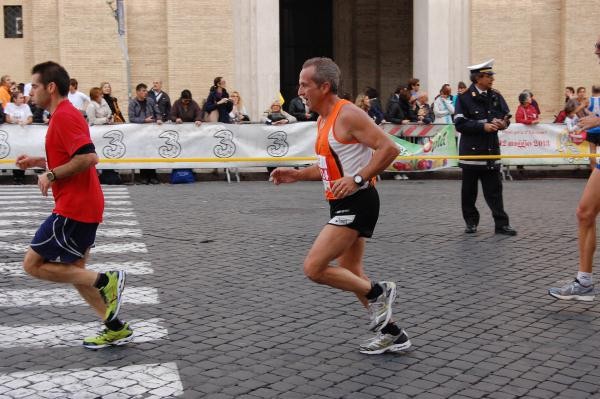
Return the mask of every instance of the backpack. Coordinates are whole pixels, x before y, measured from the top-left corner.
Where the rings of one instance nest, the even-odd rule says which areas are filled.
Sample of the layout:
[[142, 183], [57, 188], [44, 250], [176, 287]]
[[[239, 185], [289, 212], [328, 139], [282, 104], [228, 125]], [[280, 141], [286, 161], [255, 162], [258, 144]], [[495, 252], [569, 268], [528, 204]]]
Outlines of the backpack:
[[180, 184], [191, 183], [195, 182], [195, 177], [193, 173], [192, 169], [173, 169], [171, 173], [170, 180], [170, 184]]

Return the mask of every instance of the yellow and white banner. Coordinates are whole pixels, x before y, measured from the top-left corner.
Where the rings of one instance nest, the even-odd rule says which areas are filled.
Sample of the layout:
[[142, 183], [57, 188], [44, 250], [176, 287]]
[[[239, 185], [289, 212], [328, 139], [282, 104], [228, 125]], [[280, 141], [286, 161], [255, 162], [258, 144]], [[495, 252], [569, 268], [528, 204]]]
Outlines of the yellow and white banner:
[[[511, 124], [508, 129], [499, 133], [500, 146], [502, 155], [536, 155], [585, 154], [589, 152], [589, 146], [588, 142], [579, 140], [575, 137], [570, 136], [564, 124], [543, 124], [533, 125]], [[588, 158], [574, 158], [567, 155], [563, 158], [510, 158], [502, 159], [502, 163], [506, 165], [584, 165], [589, 163]]]

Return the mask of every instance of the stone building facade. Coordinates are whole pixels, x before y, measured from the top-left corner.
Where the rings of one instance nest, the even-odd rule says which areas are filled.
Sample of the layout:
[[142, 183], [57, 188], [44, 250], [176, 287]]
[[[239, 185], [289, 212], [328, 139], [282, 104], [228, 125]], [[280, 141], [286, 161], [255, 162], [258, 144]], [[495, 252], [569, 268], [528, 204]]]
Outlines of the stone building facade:
[[[384, 102], [395, 87], [413, 76], [418, 77], [432, 100], [443, 83], [451, 83], [454, 88], [459, 80], [468, 81], [467, 65], [496, 58], [496, 86], [506, 97], [512, 109], [516, 109], [518, 92], [526, 88], [533, 91], [541, 105], [544, 118], [549, 120], [562, 106], [564, 86], [585, 86], [589, 91], [592, 84], [600, 83], [600, 69], [592, 47], [600, 33], [593, 23], [600, 19], [600, 11], [595, 0], [331, 0], [332, 19], [330, 25], [317, 27], [331, 36], [332, 48], [331, 55], [339, 64], [343, 73], [343, 90], [354, 96], [367, 86], [377, 87]], [[287, 45], [281, 39], [281, 8], [284, 0], [152, 0], [125, 0], [126, 28], [125, 42], [131, 64], [130, 91], [139, 82], [149, 83], [157, 77], [163, 80], [165, 89], [174, 101], [183, 89], [190, 89], [198, 102], [204, 99], [215, 76], [225, 76], [230, 90], [239, 90], [255, 119], [282, 88], [282, 74], [297, 74], [298, 62], [291, 67], [281, 59]], [[9, 74], [17, 81], [26, 82], [32, 64], [52, 59], [63, 64], [80, 83], [80, 90], [85, 92], [105, 80], [111, 82], [115, 96], [123, 100], [128, 96], [126, 65], [119, 42], [116, 21], [105, 0], [0, 0], [0, 6], [22, 6], [23, 38], [0, 38], [0, 53], [4, 55], [0, 74]], [[288, 12], [307, 2], [287, 0]], [[301, 29], [317, 29], [307, 20], [298, 22]], [[293, 92], [293, 87], [287, 87], [286, 98]]]

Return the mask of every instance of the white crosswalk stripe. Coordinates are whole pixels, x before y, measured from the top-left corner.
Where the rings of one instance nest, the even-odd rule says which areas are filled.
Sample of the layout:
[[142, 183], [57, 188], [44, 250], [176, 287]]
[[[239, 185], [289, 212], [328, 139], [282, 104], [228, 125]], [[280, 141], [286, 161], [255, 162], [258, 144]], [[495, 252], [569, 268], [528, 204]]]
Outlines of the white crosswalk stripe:
[[[89, 323], [66, 323], [54, 325], [48, 325], [44, 324], [0, 326], [0, 348], [4, 349], [9, 348], [25, 346], [38, 348], [41, 347], [66, 347], [81, 346], [82, 337], [92, 335], [97, 331], [99, 326], [97, 322]], [[163, 319], [156, 318], [146, 320], [134, 319], [129, 321], [130, 326], [134, 331], [134, 338], [136, 343], [147, 342], [160, 339], [165, 339], [168, 335]]]
[[[126, 398], [131, 397], [158, 398], [169, 398], [179, 396], [184, 393], [177, 365], [171, 361], [165, 363], [137, 364], [121, 367], [78, 367], [43, 370], [10, 372], [10, 368], [4, 368], [0, 375], [0, 397], [89, 398], [104, 397]], [[127, 187], [103, 187], [105, 202], [104, 220], [97, 230], [96, 246], [91, 250], [95, 262], [85, 266], [89, 269], [104, 272], [111, 270], [124, 270], [130, 275], [152, 275], [154, 271], [151, 262], [138, 259], [148, 252]], [[0, 262], [0, 280], [8, 278], [15, 282], [29, 286], [36, 281], [24, 272], [20, 257], [28, 249], [30, 241], [39, 226], [50, 214], [54, 206], [52, 195], [42, 197], [37, 186], [0, 186], [0, 254], [5, 254], [9, 261]], [[23, 353], [35, 348], [59, 348], [80, 347], [84, 337], [94, 335], [103, 325], [99, 322], [67, 322], [50, 318], [26, 324], [0, 318], [0, 359], [4, 350], [14, 351], [21, 349]], [[46, 284], [41, 288], [23, 288], [0, 285], [0, 310], [11, 308], [34, 308], [42, 306], [61, 308], [87, 305], [73, 287]], [[133, 344], [169, 339], [166, 320], [159, 318], [128, 320], [130, 326], [134, 331]], [[123, 294], [124, 309], [140, 306], [155, 305], [159, 303], [158, 289], [150, 286], [135, 286], [130, 278]]]
[[[16, 212], [4, 212], [0, 211], [0, 217], [34, 217], [32, 216], [41, 217], [48, 216], [50, 212], [46, 211], [38, 211]], [[104, 213], [104, 217], [108, 218], [113, 217], [135, 217], [135, 213], [133, 211], [117, 212], [113, 212], [109, 211]]]
[[[96, 254], [101, 253], [120, 254], [132, 252], [139, 253], [147, 253], [147, 246], [142, 242], [130, 242], [126, 243], [120, 243], [100, 244], [95, 246], [91, 251]], [[30, 244], [20, 243], [15, 244], [11, 243], [0, 242], [0, 251], [5, 251], [11, 253], [25, 253]]]
[[[129, 275], [140, 275], [153, 274], [153, 270], [151, 267], [151, 263], [146, 261], [127, 261], [123, 262], [113, 262], [95, 263], [86, 265], [86, 268], [100, 272], [112, 271], [117, 269], [126, 271]], [[26, 274], [23, 269], [22, 262], [0, 262], [0, 276], [8, 277], [9, 276], [25, 276]]]
[[[73, 288], [55, 288], [46, 290], [34, 289], [26, 289], [6, 290], [0, 291], [0, 308], [13, 307], [58, 306], [79, 306], [85, 304], [84, 300], [80, 297], [78, 292]], [[156, 288], [150, 287], [127, 287], [124, 292], [123, 297], [123, 304], [147, 305], [158, 303], [158, 292]]]
[[[125, 228], [104, 228], [100, 227], [97, 232], [96, 237], [112, 237], [117, 238], [128, 237], [141, 238], [142, 234], [141, 230], [137, 229]], [[20, 237], [33, 237], [37, 229], [0, 229], [0, 238], [5, 237], [11, 237], [15, 236]]]
[[[113, 395], [117, 398], [134, 398], [142, 397], [146, 399], [173, 398], [183, 394], [183, 389], [177, 366], [174, 362], [163, 363], [145, 364], [120, 367], [100, 367], [69, 369], [57, 371], [23, 371], [12, 373], [0, 374], [0, 387], [15, 381], [19, 381], [12, 390], [11, 397], [34, 397], [40, 391], [45, 392], [44, 398], [98, 398]], [[111, 385], [110, 380], [120, 380], [119, 386]]]
[[[0, 227], [11, 226], [24, 226], [29, 225], [38, 227], [43, 220], [44, 219], [39, 218], [34, 219], [22, 219], [4, 220], [0, 220]], [[100, 228], [103, 226], [137, 226], [139, 223], [135, 220], [104, 220], [101, 225]], [[50, 215], [47, 212], [46, 215]]]

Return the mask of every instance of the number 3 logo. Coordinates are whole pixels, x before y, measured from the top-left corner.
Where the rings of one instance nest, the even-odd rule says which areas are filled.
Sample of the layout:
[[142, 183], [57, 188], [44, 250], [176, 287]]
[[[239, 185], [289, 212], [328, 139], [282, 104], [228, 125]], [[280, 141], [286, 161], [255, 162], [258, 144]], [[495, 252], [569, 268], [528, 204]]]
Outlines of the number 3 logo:
[[236, 151], [236, 146], [233, 140], [233, 132], [226, 130], [222, 130], [215, 133], [214, 137], [220, 139], [218, 144], [213, 148], [213, 152], [217, 157], [222, 158], [228, 158], [232, 156]]
[[6, 131], [0, 130], [0, 159], [6, 158], [10, 152], [10, 146], [8, 142], [7, 141], [8, 137], [8, 133]]
[[116, 130], [112, 130], [107, 132], [103, 135], [103, 138], [110, 139], [109, 144], [102, 148], [102, 152], [105, 157], [111, 159], [116, 159], [121, 158], [125, 155], [126, 151], [126, 147], [123, 142], [124, 134], [120, 131]]
[[178, 157], [181, 153], [182, 149], [180, 143], [178, 142], [179, 136], [178, 132], [172, 130], [168, 130], [163, 132], [159, 135], [160, 138], [167, 139], [164, 146], [159, 147], [158, 152], [161, 157], [166, 158], [174, 158]]
[[274, 157], [283, 157], [288, 153], [289, 149], [289, 145], [286, 140], [287, 140], [287, 134], [282, 131], [276, 131], [268, 136], [269, 139], [273, 140], [273, 143], [267, 147], [267, 153]]

